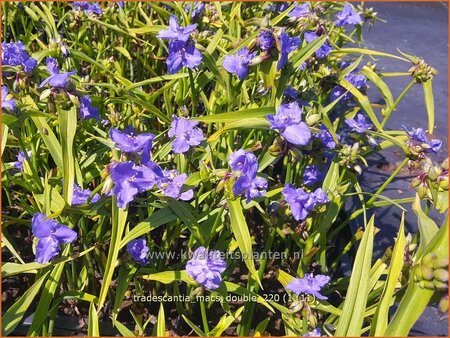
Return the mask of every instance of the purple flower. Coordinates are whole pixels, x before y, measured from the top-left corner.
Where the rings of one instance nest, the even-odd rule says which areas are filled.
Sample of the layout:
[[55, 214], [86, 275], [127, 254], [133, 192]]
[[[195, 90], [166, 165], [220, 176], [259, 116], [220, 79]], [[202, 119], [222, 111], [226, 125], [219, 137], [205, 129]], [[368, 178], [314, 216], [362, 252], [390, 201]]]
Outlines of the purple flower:
[[203, 133], [201, 129], [197, 126], [199, 122], [179, 117], [173, 116], [173, 120], [171, 124], [171, 127], [168, 132], [168, 135], [170, 138], [175, 137], [172, 146], [172, 150], [176, 153], [184, 153], [188, 151], [190, 147], [198, 146], [204, 139]]
[[309, 4], [308, 2], [301, 5], [299, 5], [297, 4], [294, 8], [288, 15], [290, 17], [299, 18], [307, 15], [310, 11], [310, 2]]
[[[21, 42], [11, 43], [7, 43], [3, 42], [2, 45], [2, 66], [21, 66], [25, 72], [25, 73], [29, 74], [36, 68], [37, 64], [37, 60], [29, 56], [25, 49], [25, 45]], [[9, 73], [4, 73], [5, 77], [9, 75]]]
[[[198, 18], [203, 15], [205, 8], [205, 3], [203, 2], [193, 2], [192, 5], [193, 6], [191, 14], [191, 18]], [[191, 10], [191, 4], [188, 4], [185, 8], [185, 12], [189, 14], [189, 13]]]
[[356, 120], [354, 119], [346, 119], [345, 122], [352, 130], [356, 132], [361, 134], [372, 128], [373, 126], [366, 117], [362, 113], [358, 113], [356, 116]]
[[[366, 85], [366, 77], [363, 75], [357, 75], [353, 73], [349, 73], [343, 78], [347, 81], [357, 89], [359, 90], [363, 89]], [[330, 95], [330, 99], [333, 101], [340, 97], [341, 95], [346, 94], [342, 97], [342, 101], [344, 101], [349, 100], [352, 96], [353, 95], [349, 92], [343, 87], [339, 85], [336, 85], [332, 90]]]
[[54, 257], [59, 254], [60, 246], [62, 244], [72, 243], [77, 237], [77, 233], [66, 226], [58, 223], [52, 219], [44, 220], [47, 216], [41, 213], [37, 213], [33, 215], [32, 222], [32, 232], [35, 237], [39, 238], [36, 248], [36, 261], [41, 264], [45, 264], [51, 260]]
[[109, 135], [112, 141], [114, 141], [121, 151], [128, 153], [137, 153], [142, 155], [141, 162], [144, 163], [150, 161], [150, 154], [152, 146], [152, 142], [155, 137], [155, 135], [149, 133], [147, 134], [136, 134], [136, 133], [133, 127], [130, 126], [123, 131], [113, 128], [111, 128]]
[[333, 138], [331, 134], [324, 125], [321, 125], [320, 128], [320, 133], [316, 134], [315, 137], [320, 140], [325, 147], [329, 149], [333, 149], [336, 147], [336, 143]]
[[303, 183], [308, 186], [313, 185], [323, 180], [323, 174], [320, 169], [318, 165], [307, 165], [304, 172], [303, 177]]
[[253, 179], [256, 175], [258, 168], [258, 161], [256, 157], [252, 152], [248, 152], [242, 149], [235, 151], [231, 154], [229, 162], [230, 168], [238, 174], [240, 175], [244, 175]]
[[314, 277], [312, 274], [305, 274], [305, 278], [296, 278], [286, 286], [287, 289], [293, 292], [298, 295], [303, 294], [308, 294], [313, 296], [320, 300], [326, 300], [327, 298], [319, 293], [324, 286], [330, 281], [330, 277], [323, 275], [318, 275]]
[[183, 66], [185, 66], [192, 69], [200, 65], [203, 57], [200, 51], [196, 49], [193, 41], [187, 41], [175, 40], [169, 42], [169, 54], [166, 63], [168, 67], [168, 73], [173, 74], [177, 73]]
[[13, 163], [14, 167], [15, 168], [21, 171], [23, 171], [23, 161], [25, 160], [29, 160], [31, 156], [31, 151], [27, 151], [26, 155], [23, 151], [20, 151], [18, 152], [17, 161]]
[[407, 133], [408, 137], [418, 142], [424, 143], [428, 143], [428, 139], [424, 130], [425, 129], [419, 128], [412, 128], [412, 130], [408, 130], [408, 128], [407, 127], [403, 125], [402, 127], [405, 132]]
[[[84, 205], [90, 196], [92, 192], [91, 190], [87, 189], [83, 189], [75, 183], [74, 182], [73, 193], [72, 201], [71, 205], [74, 206], [80, 205]], [[96, 194], [91, 198], [90, 203], [95, 203], [100, 200], [100, 198], [99, 194]]]
[[268, 183], [266, 179], [261, 177], [256, 177], [251, 181], [250, 186], [246, 191], [245, 193], [246, 199], [246, 203], [248, 203], [253, 199], [265, 196], [265, 195], [267, 191]]
[[308, 333], [306, 333], [302, 336], [311, 337], [322, 337], [320, 328], [315, 328], [314, 330]]
[[[315, 55], [316, 53], [317, 58], [323, 58], [325, 57], [331, 52], [332, 48], [329, 44], [328, 42], [325, 42], [320, 48], [316, 50]], [[309, 43], [310, 43], [320, 37], [314, 32], [305, 32], [304, 37], [308, 44]]]
[[192, 259], [189, 260], [186, 265], [186, 270], [189, 276], [193, 278], [197, 282], [201, 284], [208, 289], [215, 289], [219, 288], [222, 281], [221, 273], [225, 271], [227, 266], [225, 261], [220, 258], [220, 251], [208, 251], [204, 247], [200, 247], [194, 251]]
[[288, 61], [288, 57], [289, 53], [294, 51], [299, 47], [301, 43], [301, 39], [297, 37], [289, 37], [288, 33], [282, 32], [279, 39], [280, 45], [280, 58], [277, 65], [277, 69], [280, 70]]
[[291, 103], [279, 105], [276, 115], [267, 115], [266, 119], [271, 123], [270, 128], [280, 130], [280, 134], [291, 144], [302, 146], [307, 145], [311, 138], [311, 132], [307, 124], [301, 121], [302, 110], [297, 102], [291, 102]]
[[303, 220], [310, 214], [316, 206], [320, 204], [324, 204], [329, 202], [328, 198], [321, 188], [317, 188], [315, 192], [309, 193], [300, 188], [296, 189], [293, 185], [287, 183], [283, 189], [282, 193], [286, 201], [290, 206], [291, 212], [294, 219], [298, 221]]
[[196, 30], [197, 24], [190, 25], [185, 27], [181, 27], [178, 23], [175, 15], [170, 15], [169, 22], [169, 29], [163, 30], [160, 31], [157, 36], [162, 39], [167, 39], [173, 41], [187, 42], [189, 39], [192, 32]]
[[162, 189], [162, 193], [166, 196], [171, 197], [175, 199], [178, 199], [187, 201], [192, 199], [194, 195], [193, 191], [194, 190], [190, 189], [184, 192], [181, 192], [182, 188], [184, 184], [188, 178], [187, 174], [183, 173], [179, 175], [177, 170], [163, 170], [163, 178], [161, 178], [158, 184], [158, 188]]
[[101, 15], [102, 11], [98, 3], [92, 2], [82, 1], [80, 2], [73, 2], [73, 6], [75, 10], [83, 11], [86, 15], [92, 14]]
[[1, 101], [1, 105], [2, 109], [8, 109], [12, 111], [15, 111], [16, 109], [16, 101], [13, 99], [7, 99], [7, 98], [9, 91], [7, 87], [3, 85], [2, 84]]
[[60, 74], [57, 62], [54, 58], [48, 57], [46, 61], [47, 68], [50, 74], [51, 75], [40, 84], [39, 88], [41, 88], [47, 84], [50, 84], [51, 87], [65, 89], [70, 81], [69, 77], [75, 74], [77, 72], [73, 71], [65, 73]]
[[99, 110], [98, 108], [93, 106], [91, 98], [88, 95], [84, 95], [86, 96], [81, 97], [80, 103], [79, 118], [82, 119], [95, 119], [101, 121], [101, 118], [99, 114]]
[[115, 185], [112, 191], [117, 198], [117, 205], [121, 208], [126, 208], [131, 201], [133, 201], [135, 196], [139, 193], [141, 193], [151, 189], [156, 185], [160, 178], [157, 172], [149, 166], [135, 166], [133, 162], [129, 161], [127, 162], [118, 162], [112, 165], [110, 169], [110, 176]]
[[223, 61], [223, 66], [228, 72], [232, 74], [236, 74], [241, 81], [248, 76], [249, 71], [249, 67], [253, 58], [256, 56], [256, 52], [251, 53], [247, 47], [244, 47], [238, 51], [235, 55], [226, 55]]
[[359, 14], [353, 9], [352, 5], [351, 5], [347, 3], [344, 7], [342, 12], [337, 13], [337, 19], [335, 25], [338, 27], [348, 25], [355, 25], [361, 23], [361, 18]]
[[149, 262], [147, 258], [148, 253], [149, 249], [144, 238], [138, 238], [140, 239], [135, 239], [128, 242], [126, 248], [127, 250], [135, 261], [142, 265], [147, 265]]
[[425, 132], [422, 128], [412, 128], [410, 131], [407, 126], [403, 125], [402, 127], [405, 131], [407, 135], [411, 140], [421, 144], [424, 145], [424, 144], [429, 146], [423, 150], [425, 150], [425, 152], [429, 152], [438, 153], [442, 145], [442, 141], [437, 139], [432, 139], [430, 142], [428, 139]]
[[275, 3], [271, 5], [267, 5], [265, 8], [266, 11], [281, 12], [285, 11], [289, 7], [289, 3], [285, 2], [281, 2], [283, 3]]
[[272, 31], [268, 30], [264, 30], [260, 32], [257, 39], [258, 43], [258, 44], [262, 51], [268, 51], [272, 49], [275, 45], [275, 39]]

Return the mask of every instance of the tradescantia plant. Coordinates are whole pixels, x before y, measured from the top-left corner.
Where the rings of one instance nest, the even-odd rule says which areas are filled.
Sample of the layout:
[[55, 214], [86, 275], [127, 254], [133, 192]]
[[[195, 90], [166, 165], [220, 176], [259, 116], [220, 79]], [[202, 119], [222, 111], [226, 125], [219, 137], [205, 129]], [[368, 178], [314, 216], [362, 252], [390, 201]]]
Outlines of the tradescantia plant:
[[[377, 14], [365, 5], [334, 2], [291, 3], [247, 2], [77, 2], [2, 2], [2, 262], [3, 300], [2, 335], [12, 335], [28, 314], [33, 314], [27, 335], [57, 335], [59, 316], [70, 315], [81, 319], [80, 330], [90, 336], [101, 336], [100, 321], [110, 321], [122, 336], [164, 335], [265, 335], [406, 336], [427, 305], [439, 302], [443, 312], [448, 308], [448, 220], [437, 226], [429, 211], [448, 212], [448, 161], [433, 163], [442, 143], [432, 137], [434, 122], [432, 79], [437, 72], [418, 57], [359, 48], [363, 25], [375, 23]], [[403, 216], [391, 248], [380, 258], [372, 256], [378, 228], [373, 210], [390, 206], [417, 215], [418, 233], [406, 235]], [[429, 125], [393, 130], [389, 126], [390, 117], [413, 86], [423, 86]], [[393, 147], [401, 150], [405, 158], [380, 187], [364, 192], [359, 182], [368, 157]], [[415, 175], [410, 186], [416, 197], [391, 199], [383, 193], [405, 167]], [[390, 76], [411, 76], [411, 83], [395, 98], [383, 78]], [[378, 57], [404, 61], [397, 73], [385, 74], [376, 67]], [[379, 92], [384, 102], [374, 104], [367, 95], [368, 86]], [[357, 196], [354, 212], [345, 214], [344, 205]], [[351, 274], [344, 274], [342, 260], [350, 257]], [[9, 292], [11, 284], [20, 290], [16, 296]], [[352, 220], [361, 227], [351, 234]]]

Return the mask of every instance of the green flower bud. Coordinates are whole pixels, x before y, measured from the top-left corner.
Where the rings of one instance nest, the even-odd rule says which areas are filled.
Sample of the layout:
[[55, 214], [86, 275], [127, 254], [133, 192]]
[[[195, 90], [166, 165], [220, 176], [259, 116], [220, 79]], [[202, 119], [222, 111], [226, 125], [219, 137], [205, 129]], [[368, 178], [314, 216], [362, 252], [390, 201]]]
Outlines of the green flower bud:
[[433, 260], [433, 268], [436, 269], [446, 268], [447, 267], [449, 262], [448, 258], [437, 258]]
[[421, 268], [420, 268], [422, 271], [423, 278], [430, 281], [433, 280], [434, 276], [433, 275], [433, 269], [431, 267], [423, 266], [423, 264]]
[[448, 288], [448, 284], [446, 281], [445, 283], [437, 280], [435, 280], [432, 282], [435, 289], [443, 291], [443, 290], [447, 290]]
[[435, 288], [435, 284], [431, 281], [422, 280], [418, 282], [419, 287], [426, 289], [434, 290]]
[[433, 271], [433, 275], [435, 279], [435, 280], [445, 283], [449, 282], [448, 281], [448, 270], [441, 269], [437, 269]]
[[410, 188], [415, 188], [419, 186], [422, 182], [422, 181], [419, 177], [415, 177], [411, 182], [410, 184]]
[[296, 313], [302, 310], [303, 306], [304, 306], [304, 302], [300, 300], [296, 300], [298, 301], [295, 301], [290, 305], [289, 310], [293, 312], [291, 313]]
[[279, 137], [276, 137], [272, 144], [269, 148], [269, 152], [271, 156], [277, 157], [285, 153], [287, 148], [286, 149], [287, 145], [286, 142], [283, 138]]
[[416, 191], [417, 191], [418, 194], [421, 199], [424, 199], [427, 195], [427, 190], [428, 190], [426, 185], [424, 184], [423, 184], [419, 186]]
[[308, 116], [306, 119], [306, 123], [310, 126], [311, 126], [319, 122], [321, 117], [320, 118], [320, 114], [315, 114]]
[[433, 181], [436, 181], [441, 173], [442, 173], [442, 170], [438, 167], [432, 167], [428, 173], [428, 177]]
[[440, 301], [438, 306], [441, 313], [447, 313], [449, 308], [448, 295], [444, 295], [446, 296], [442, 297]]
[[444, 190], [448, 190], [448, 184], [449, 180], [448, 176], [441, 176], [438, 180], [439, 187]]
[[449, 169], [448, 164], [448, 158], [446, 158], [441, 165], [441, 166], [443, 170], [447, 170]]
[[423, 265], [427, 267], [433, 267], [433, 265], [434, 261], [439, 257], [434, 253], [428, 253], [423, 257], [421, 262], [422, 264]]

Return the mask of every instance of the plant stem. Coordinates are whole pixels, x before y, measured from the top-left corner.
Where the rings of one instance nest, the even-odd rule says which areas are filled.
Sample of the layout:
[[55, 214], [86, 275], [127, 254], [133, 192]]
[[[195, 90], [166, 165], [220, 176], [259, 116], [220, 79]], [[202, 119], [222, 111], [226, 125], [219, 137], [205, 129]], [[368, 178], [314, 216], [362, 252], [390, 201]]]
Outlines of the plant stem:
[[209, 330], [207, 317], [206, 312], [205, 302], [203, 299], [200, 303], [201, 313], [203, 326], [205, 334], [207, 335], [209, 334]]

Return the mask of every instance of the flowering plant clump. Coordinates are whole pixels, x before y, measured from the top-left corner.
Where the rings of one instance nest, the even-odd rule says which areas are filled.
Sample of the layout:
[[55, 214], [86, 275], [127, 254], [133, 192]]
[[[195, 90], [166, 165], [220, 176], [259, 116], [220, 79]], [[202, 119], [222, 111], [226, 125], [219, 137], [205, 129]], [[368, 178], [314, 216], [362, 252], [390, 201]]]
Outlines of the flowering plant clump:
[[[71, 333], [92, 336], [115, 333], [125, 336], [206, 335], [359, 336], [406, 336], [428, 304], [437, 303], [446, 312], [448, 281], [448, 221], [436, 225], [435, 215], [448, 213], [448, 160], [442, 160], [442, 142], [434, 134], [434, 108], [431, 82], [437, 71], [416, 56], [398, 55], [360, 48], [362, 27], [377, 20], [376, 13], [364, 4], [336, 2], [6, 2], [2, 4], [2, 270], [3, 304], [2, 335], [20, 335], [24, 328], [29, 336], [58, 336], [63, 316], [73, 316], [79, 324]], [[411, 88], [423, 89], [428, 123], [394, 129], [390, 117], [407, 113], [396, 109]], [[378, 186], [361, 185], [370, 160], [392, 148], [403, 158]], [[403, 215], [381, 259], [373, 253], [380, 226], [375, 212], [392, 212]], [[411, 172], [410, 191], [400, 198], [391, 198], [386, 194], [400, 172]], [[411, 83], [394, 99], [387, 77], [410, 76]], [[398, 71], [386, 75], [371, 56], [398, 60]], [[408, 234], [404, 222], [405, 212], [417, 220], [418, 230]], [[374, 101], [369, 89], [383, 97]]]

